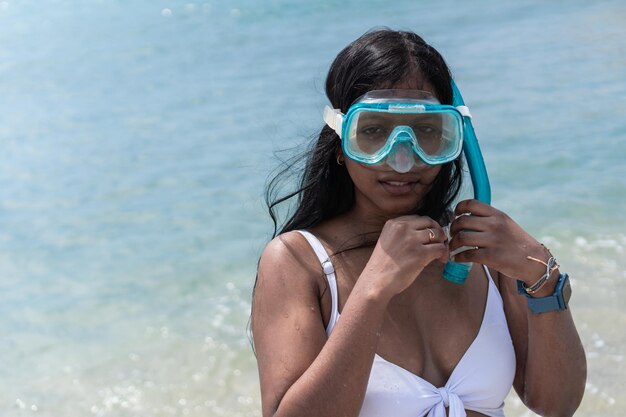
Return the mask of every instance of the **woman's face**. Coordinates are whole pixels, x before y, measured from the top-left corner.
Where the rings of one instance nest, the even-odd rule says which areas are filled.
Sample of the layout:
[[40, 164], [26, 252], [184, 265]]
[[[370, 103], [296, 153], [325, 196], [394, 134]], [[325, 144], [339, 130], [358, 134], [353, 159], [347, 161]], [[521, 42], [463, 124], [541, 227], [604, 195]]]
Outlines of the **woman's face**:
[[[358, 208], [366, 210], [385, 218], [390, 218], [413, 213], [430, 188], [442, 166], [431, 166], [424, 163], [415, 155], [416, 162], [409, 172], [403, 173], [398, 173], [385, 162], [374, 165], [367, 165], [356, 162], [344, 157], [346, 167], [355, 187], [355, 201]], [[434, 90], [428, 82], [404, 81], [390, 87], [396, 89], [404, 89], [428, 91], [434, 95]]]

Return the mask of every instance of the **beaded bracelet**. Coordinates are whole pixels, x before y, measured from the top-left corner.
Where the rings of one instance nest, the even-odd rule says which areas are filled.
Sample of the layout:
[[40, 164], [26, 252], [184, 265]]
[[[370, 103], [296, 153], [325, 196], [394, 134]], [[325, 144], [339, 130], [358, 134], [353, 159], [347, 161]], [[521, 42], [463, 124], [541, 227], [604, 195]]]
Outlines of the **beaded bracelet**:
[[541, 276], [537, 282], [530, 286], [526, 286], [526, 284], [522, 284], [523, 287], [527, 294], [531, 294], [535, 293], [541, 289], [549, 279], [551, 275], [559, 266], [555, 258], [551, 256], [547, 263], [539, 259], [529, 256], [526, 257], [526, 258], [533, 261], [538, 262], [546, 266], [546, 272]]

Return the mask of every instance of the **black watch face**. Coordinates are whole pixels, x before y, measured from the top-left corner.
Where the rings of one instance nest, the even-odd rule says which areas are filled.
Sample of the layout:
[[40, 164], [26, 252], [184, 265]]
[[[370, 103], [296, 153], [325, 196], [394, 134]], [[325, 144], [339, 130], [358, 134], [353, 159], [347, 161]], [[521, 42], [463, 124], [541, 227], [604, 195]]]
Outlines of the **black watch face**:
[[562, 293], [563, 299], [565, 303], [566, 307], [570, 299], [572, 292], [569, 279], [567, 278], [566, 278], [563, 286]]

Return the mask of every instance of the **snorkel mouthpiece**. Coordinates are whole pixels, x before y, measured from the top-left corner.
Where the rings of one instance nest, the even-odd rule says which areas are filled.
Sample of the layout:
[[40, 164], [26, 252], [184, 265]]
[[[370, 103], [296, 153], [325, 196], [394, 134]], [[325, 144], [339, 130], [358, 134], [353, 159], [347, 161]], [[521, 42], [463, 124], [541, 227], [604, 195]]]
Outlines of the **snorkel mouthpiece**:
[[414, 153], [409, 144], [405, 142], [395, 143], [386, 159], [386, 163], [395, 171], [399, 173], [404, 173], [409, 172], [414, 165], [415, 161], [413, 153]]

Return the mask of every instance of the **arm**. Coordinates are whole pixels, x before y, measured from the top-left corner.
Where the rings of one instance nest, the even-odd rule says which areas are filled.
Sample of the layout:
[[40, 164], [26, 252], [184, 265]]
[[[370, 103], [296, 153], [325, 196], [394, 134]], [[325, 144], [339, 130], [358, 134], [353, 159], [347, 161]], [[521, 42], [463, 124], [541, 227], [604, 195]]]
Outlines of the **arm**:
[[[582, 400], [586, 378], [586, 360], [584, 351], [571, 314], [570, 310], [537, 314], [533, 314], [528, 307], [526, 299], [517, 293], [515, 279], [502, 275], [500, 289], [503, 299], [507, 318], [517, 357], [517, 371], [514, 385], [517, 393], [527, 406], [538, 414], [545, 416], [572, 416]], [[554, 276], [537, 295], [537, 297], [546, 296], [553, 293], [556, 280]], [[555, 277], [559, 271], [554, 271]]]
[[[514, 386], [523, 402], [532, 410], [543, 416], [572, 416], [582, 400], [586, 378], [586, 359], [582, 345], [569, 310], [539, 314], [533, 314], [528, 308], [526, 298], [517, 293], [516, 278], [522, 280], [528, 285], [534, 283], [545, 271], [545, 266], [527, 259], [526, 255], [546, 260], [551, 256], [547, 250], [505, 214], [492, 207], [474, 200], [465, 200], [456, 207], [457, 215], [464, 212], [472, 215], [458, 218], [451, 228], [452, 239], [450, 243], [450, 250], [463, 246], [477, 246], [478, 250], [471, 250], [455, 256], [457, 262], [479, 262], [499, 271], [499, 287], [503, 299], [504, 307], [517, 358], [517, 366]], [[554, 271], [551, 278], [535, 296], [542, 297], [553, 293], [558, 271]]]
[[337, 324], [328, 343], [322, 319], [319, 302], [319, 290], [316, 281], [320, 275], [319, 266], [315, 267], [317, 259], [310, 253], [310, 267], [303, 266], [290, 250], [289, 245], [302, 255], [311, 251], [304, 246], [307, 242], [294, 242], [297, 236], [293, 235], [271, 242], [263, 255], [259, 267], [258, 283], [255, 293], [252, 326], [259, 369], [264, 416], [356, 416], [360, 409], [377, 343], [377, 333], [381, 324], [387, 300], [374, 291], [369, 293], [356, 286], [343, 309], [341, 320]]
[[[430, 242], [427, 231], [413, 228], [391, 220], [385, 227], [372, 256], [347, 299], [340, 319], [327, 341], [320, 309], [319, 292], [320, 266], [305, 240], [295, 233], [283, 235], [270, 243], [261, 257], [253, 305], [252, 326], [259, 369], [264, 416], [357, 416], [362, 404], [387, 305], [392, 296], [406, 288], [429, 262], [445, 255], [444, 233], [431, 219], [426, 226], [437, 231], [439, 242]], [[403, 265], [393, 259], [407, 259]]]

